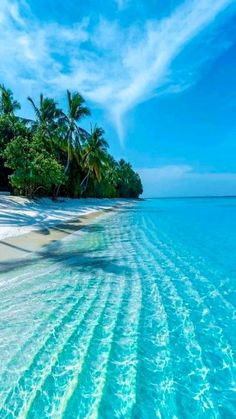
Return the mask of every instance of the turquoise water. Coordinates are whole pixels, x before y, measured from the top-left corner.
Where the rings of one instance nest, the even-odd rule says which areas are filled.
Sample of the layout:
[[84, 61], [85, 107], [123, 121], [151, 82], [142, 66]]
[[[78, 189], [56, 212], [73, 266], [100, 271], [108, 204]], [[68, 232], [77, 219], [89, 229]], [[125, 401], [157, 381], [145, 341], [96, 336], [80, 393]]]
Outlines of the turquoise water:
[[17, 270], [12, 270], [10, 265], [4, 265], [0, 283], [0, 418], [149, 418], [236, 418], [236, 353], [236, 285], [236, 199], [227, 199], [178, 199], [148, 200], [110, 214], [84, 228], [84, 232], [54, 244], [47, 253], [25, 261]]

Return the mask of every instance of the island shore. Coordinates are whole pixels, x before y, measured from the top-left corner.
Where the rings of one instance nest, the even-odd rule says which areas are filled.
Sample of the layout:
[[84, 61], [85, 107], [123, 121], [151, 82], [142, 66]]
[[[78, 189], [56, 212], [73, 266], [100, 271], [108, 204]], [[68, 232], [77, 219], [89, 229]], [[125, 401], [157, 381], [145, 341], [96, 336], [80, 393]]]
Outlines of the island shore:
[[[17, 266], [26, 256], [39, 252], [44, 251], [47, 246], [67, 236], [80, 230], [85, 226], [91, 223], [94, 219], [116, 210], [124, 205], [131, 204], [126, 200], [66, 200], [62, 200], [56, 203], [49, 200], [45, 200], [31, 201], [23, 198], [2, 196], [0, 198], [0, 272], [5, 270], [5, 265]], [[40, 223], [38, 217], [40, 215]]]

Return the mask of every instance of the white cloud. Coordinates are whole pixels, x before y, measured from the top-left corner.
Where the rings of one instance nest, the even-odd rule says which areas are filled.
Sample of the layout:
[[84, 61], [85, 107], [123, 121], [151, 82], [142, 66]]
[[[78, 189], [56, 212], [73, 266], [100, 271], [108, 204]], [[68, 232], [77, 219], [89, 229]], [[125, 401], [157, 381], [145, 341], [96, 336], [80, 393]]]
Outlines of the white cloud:
[[186, 196], [221, 195], [236, 195], [236, 173], [223, 173], [201, 172], [194, 170], [194, 168], [188, 165], [169, 165], [155, 168], [144, 168], [138, 170], [143, 182], [145, 194], [146, 197], [151, 197]]
[[[103, 18], [92, 28], [89, 19], [85, 19], [77, 24], [70, 27], [63, 26], [56, 23], [41, 23], [32, 15], [26, 0], [12, 0], [10, 7], [8, 0], [2, 0], [0, 6], [0, 36], [1, 40], [0, 57], [0, 78], [20, 96], [30, 94], [36, 95], [40, 90], [59, 95], [67, 88], [80, 90], [86, 97], [109, 113], [122, 138], [124, 114], [138, 104], [155, 95], [157, 90], [162, 88], [174, 59], [190, 40], [215, 19], [217, 15], [236, 0], [187, 0], [168, 17], [160, 21], [156, 20], [146, 21], [142, 28], [134, 24], [125, 30], [116, 22], [109, 22]], [[118, 6], [123, 7], [126, 2], [118, 0]], [[174, 91], [179, 92], [178, 84]]]
[[156, 168], [140, 169], [145, 176], [153, 179], [157, 179], [159, 180], [164, 178], [165, 179], [177, 179], [181, 178], [187, 174], [191, 173], [193, 169], [192, 168], [191, 166], [187, 165], [165, 165], [167, 166], [163, 166]]
[[126, 7], [129, 0], [115, 0], [116, 3], [119, 10], [122, 10]]

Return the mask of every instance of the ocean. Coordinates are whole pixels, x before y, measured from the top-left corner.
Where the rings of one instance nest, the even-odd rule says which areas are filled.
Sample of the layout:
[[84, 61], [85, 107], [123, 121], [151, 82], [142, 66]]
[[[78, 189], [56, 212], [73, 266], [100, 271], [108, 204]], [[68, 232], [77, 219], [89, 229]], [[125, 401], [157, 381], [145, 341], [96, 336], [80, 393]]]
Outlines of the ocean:
[[84, 227], [81, 231], [55, 243], [35, 257], [29, 257], [16, 269], [6, 266], [0, 277], [0, 418], [69, 418], [148, 418], [236, 418], [236, 198], [190, 198], [186, 199], [150, 199], [133, 203], [112, 213], [108, 213]]

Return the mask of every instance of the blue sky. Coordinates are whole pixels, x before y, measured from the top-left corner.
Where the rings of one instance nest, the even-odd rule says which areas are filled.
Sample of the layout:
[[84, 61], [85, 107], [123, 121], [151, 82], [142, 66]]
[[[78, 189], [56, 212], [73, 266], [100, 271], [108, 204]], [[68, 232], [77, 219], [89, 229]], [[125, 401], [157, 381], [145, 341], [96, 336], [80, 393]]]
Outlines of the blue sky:
[[[64, 107], [65, 89], [79, 90], [87, 100], [92, 111], [92, 120], [103, 126], [113, 154], [118, 158], [123, 157], [129, 160], [142, 176], [146, 196], [225, 194], [236, 194], [236, 0], [95, 0], [80, 1], [68, 0], [0, 0], [0, 80], [14, 91], [17, 98], [22, 104], [22, 115], [32, 114], [25, 98], [30, 94], [36, 101], [40, 92], [53, 97]], [[89, 120], [84, 122], [85, 127], [89, 126]]]

